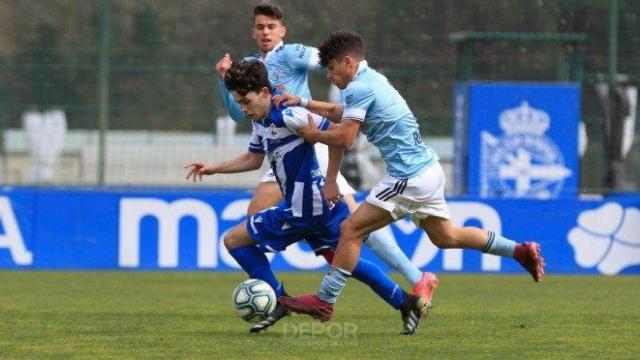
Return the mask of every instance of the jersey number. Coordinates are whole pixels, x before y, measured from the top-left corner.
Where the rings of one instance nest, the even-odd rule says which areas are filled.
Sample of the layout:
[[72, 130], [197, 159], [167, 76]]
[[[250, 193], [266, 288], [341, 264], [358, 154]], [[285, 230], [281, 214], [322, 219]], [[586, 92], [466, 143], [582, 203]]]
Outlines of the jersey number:
[[422, 144], [423, 141], [421, 136], [420, 136], [419, 132], [415, 132], [413, 135], [415, 144], [416, 145]]

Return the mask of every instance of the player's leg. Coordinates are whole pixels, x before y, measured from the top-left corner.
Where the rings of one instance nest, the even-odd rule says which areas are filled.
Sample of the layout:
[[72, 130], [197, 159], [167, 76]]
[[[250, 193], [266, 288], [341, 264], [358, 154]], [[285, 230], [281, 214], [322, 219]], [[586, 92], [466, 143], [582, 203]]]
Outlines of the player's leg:
[[492, 231], [485, 230], [475, 227], [456, 227], [449, 220], [434, 216], [430, 216], [420, 221], [420, 226], [426, 231], [434, 245], [440, 248], [458, 248], [475, 249], [487, 253], [504, 257], [509, 257], [513, 258], [521, 264], [532, 276], [536, 282], [541, 281], [544, 275], [544, 266], [545, 264], [540, 252], [540, 247], [537, 243], [531, 242], [523, 243], [519, 244]]
[[277, 296], [282, 296], [284, 292], [282, 285], [277, 279], [271, 269], [269, 261], [262, 250], [258, 248], [256, 242], [251, 239], [247, 230], [247, 221], [244, 221], [227, 232], [224, 238], [224, 243], [230, 254], [238, 263], [250, 278], [260, 279], [268, 283], [274, 290]]
[[340, 238], [332, 266], [349, 272], [354, 269], [360, 256], [362, 242], [367, 235], [374, 231], [390, 224], [393, 220], [389, 212], [367, 202], [363, 202], [340, 226]]
[[[351, 195], [346, 197], [346, 203], [352, 215], [343, 222], [340, 228], [340, 243], [342, 243], [343, 235], [342, 228], [357, 211], [357, 205], [352, 195], [355, 194], [355, 190], [353, 188], [346, 180], [342, 174], [338, 174], [336, 181], [338, 182], [338, 187], [343, 195]], [[314, 147], [320, 168], [325, 172], [329, 163], [329, 150], [326, 144], [316, 143]], [[363, 239], [367, 235], [383, 226], [367, 229], [367, 233], [360, 234], [360, 237], [357, 241], [357, 256], [351, 260], [349, 266], [343, 269], [353, 270], [358, 260]], [[391, 217], [387, 215], [384, 219], [389, 221], [384, 225], [391, 223]]]
[[329, 270], [322, 280], [320, 288], [316, 294], [280, 299], [281, 303], [293, 311], [310, 315], [322, 321], [326, 321], [331, 318], [333, 311], [333, 306], [346, 285], [347, 281], [358, 263], [363, 239], [369, 233], [389, 224], [393, 220], [388, 211], [365, 202], [360, 206], [340, 224], [340, 236], [336, 252]]
[[268, 170], [257, 185], [247, 211], [247, 216], [251, 216], [259, 211], [275, 206], [282, 200], [282, 194], [280, 189], [271, 170]]
[[[414, 287], [419, 283], [423, 275], [417, 267], [410, 261], [406, 255], [398, 246], [393, 236], [389, 227], [385, 227], [371, 233], [365, 241], [365, 244], [380, 258], [388, 265], [394, 269], [401, 272]], [[344, 197], [344, 201], [347, 205], [351, 213], [355, 212], [358, 206], [353, 196], [356, 192], [354, 188], [349, 184], [342, 174], [339, 173], [336, 180], [339, 188]], [[314, 147], [320, 168], [326, 171], [328, 164], [328, 148], [326, 144], [316, 143]]]
[[[423, 277], [422, 272], [417, 268], [400, 248], [393, 237], [389, 227], [384, 227], [371, 233], [364, 242], [366, 246], [389, 266], [395, 270], [400, 272], [408, 281], [414, 287], [418, 284]], [[345, 193], [344, 200], [347, 204], [352, 214], [358, 206], [355, 200], [351, 194]], [[341, 184], [339, 184], [341, 192], [343, 188]]]
[[449, 211], [444, 196], [446, 183], [444, 173], [440, 164], [436, 162], [419, 175], [409, 180], [404, 192], [400, 196], [404, 202], [411, 201], [413, 206], [412, 217], [427, 233], [434, 244], [440, 248], [458, 248], [475, 249], [495, 255], [513, 257], [523, 265], [532, 275], [535, 281], [540, 281], [544, 274], [544, 261], [540, 254], [540, 246], [535, 243], [518, 244], [491, 231], [486, 231], [476, 227], [457, 227], [451, 224]]
[[[401, 312], [404, 326], [402, 333], [408, 335], [413, 334], [418, 327], [423, 314], [428, 311], [428, 305], [426, 299], [406, 292], [396, 283], [377, 265], [365, 259], [360, 258], [352, 273], [352, 277], [367, 285], [380, 297], [392, 307]], [[321, 253], [330, 265], [333, 261], [334, 251], [327, 249]]]
[[[365, 242], [375, 253], [389, 265], [402, 273], [413, 286], [412, 294], [424, 297], [431, 306], [431, 300], [433, 293], [438, 286], [439, 281], [435, 274], [428, 272], [422, 273], [409, 259], [406, 255], [399, 247], [392, 237], [390, 227], [387, 226], [373, 232]], [[407, 186], [412, 185], [416, 181], [400, 180], [387, 176], [374, 187], [368, 196], [366, 201], [389, 212], [395, 221], [402, 217], [405, 211], [397, 208], [405, 208], [402, 206], [398, 207], [395, 202], [405, 191]], [[417, 187], [422, 187], [420, 183]]]
[[[261, 279], [269, 283], [275, 291], [279, 298], [288, 296], [281, 282], [277, 280], [271, 270], [270, 264], [263, 252], [272, 251], [276, 252], [284, 250], [289, 245], [298, 241], [302, 237], [290, 231], [282, 230], [284, 221], [280, 216], [279, 208], [269, 208], [256, 213], [243, 223], [229, 231], [225, 237], [225, 244], [236, 261], [253, 277]], [[289, 311], [279, 302], [272, 313], [264, 320], [252, 326], [249, 332], [256, 333], [267, 329], [289, 314]]]
[[[367, 285], [379, 296], [392, 307], [397, 310], [399, 310], [405, 299], [403, 289], [396, 283], [377, 265], [367, 260], [360, 258], [352, 273], [352, 277]], [[327, 249], [322, 254], [330, 265], [332, 263], [335, 251]]]

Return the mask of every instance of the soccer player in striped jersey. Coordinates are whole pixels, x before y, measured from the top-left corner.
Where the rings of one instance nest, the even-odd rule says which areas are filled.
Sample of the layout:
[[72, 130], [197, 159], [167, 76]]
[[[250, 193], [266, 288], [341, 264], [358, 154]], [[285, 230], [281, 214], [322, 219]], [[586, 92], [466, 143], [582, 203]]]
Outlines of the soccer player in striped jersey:
[[[272, 89], [267, 76], [267, 70], [262, 62], [254, 60], [233, 63], [225, 76], [225, 83], [244, 113], [253, 120], [252, 134], [248, 151], [234, 159], [222, 163], [208, 164], [197, 162], [187, 166], [187, 179], [201, 180], [203, 175], [212, 175], [218, 173], [235, 173], [257, 169], [261, 166], [266, 153], [284, 200], [276, 206], [259, 211], [225, 234], [224, 242], [229, 252], [251, 278], [257, 278], [269, 283], [279, 297], [286, 297], [282, 284], [277, 280], [264, 253], [282, 251], [289, 245], [305, 239], [316, 253], [331, 263], [339, 235], [340, 224], [350, 213], [344, 202], [328, 203], [323, 195], [324, 176], [319, 166], [313, 145], [306, 142], [297, 132], [299, 128], [307, 126], [307, 119], [310, 115], [317, 127], [323, 130], [335, 125], [301, 107], [275, 106], [272, 101]], [[353, 276], [368, 285], [391, 306], [401, 312], [405, 328], [416, 329], [427, 302], [423, 297], [406, 293], [375, 264], [360, 258], [352, 271]], [[250, 332], [259, 332], [271, 326], [289, 313], [279, 302], [275, 310], [266, 320], [253, 326]], [[330, 148], [330, 152], [340, 155], [342, 150]]]
[[[317, 49], [301, 44], [284, 44], [283, 39], [287, 30], [282, 9], [275, 4], [263, 3], [254, 7], [253, 30], [252, 35], [260, 51], [244, 58], [244, 60], [258, 60], [264, 63], [268, 71], [269, 79], [273, 87], [281, 91], [307, 98], [311, 98], [308, 82], [308, 71], [321, 70]], [[413, 287], [412, 293], [423, 296], [430, 300], [434, 289], [438, 286], [438, 280], [434, 274], [428, 272], [422, 273], [398, 246], [393, 237], [390, 228], [386, 227], [371, 234], [365, 243], [370, 249], [388, 265], [403, 274]], [[282, 200], [273, 172], [269, 170], [262, 178], [256, 188], [248, 209], [248, 216], [260, 210], [273, 206]], [[221, 92], [224, 104], [230, 115], [236, 121], [243, 121], [246, 117], [221, 80]], [[353, 212], [357, 207], [354, 197], [355, 191], [341, 174], [337, 174], [337, 180], [349, 209]], [[316, 144], [316, 155], [320, 163], [321, 170], [325, 173], [328, 165], [328, 152], [325, 144]], [[216, 64], [216, 70], [223, 78], [232, 61], [228, 53]]]
[[[365, 59], [364, 41], [357, 34], [350, 32], [335, 32], [319, 47], [322, 66], [326, 66], [328, 79], [342, 91], [343, 105], [303, 100], [295, 96], [285, 100], [285, 104], [302, 102], [312, 111], [328, 118], [343, 120], [338, 127], [320, 132], [312, 122], [298, 132], [309, 142], [322, 142], [331, 146], [350, 147], [359, 131], [365, 132], [368, 140], [378, 148], [386, 165], [387, 175], [373, 188], [363, 204], [343, 222], [340, 232], [341, 236], [332, 266], [324, 278], [317, 294], [281, 299], [284, 305], [294, 311], [309, 314], [323, 321], [329, 320], [336, 302], [359, 256], [363, 239], [368, 233], [408, 215], [426, 232], [433, 243], [440, 248], [459, 248], [474, 249], [495, 255], [513, 258], [529, 271], [536, 282], [542, 280], [544, 273], [544, 264], [538, 244], [532, 242], [519, 244], [495, 233], [474, 227], [455, 227], [449, 219], [449, 213], [444, 196], [445, 178], [436, 153], [422, 141], [417, 121], [404, 99], [383, 75], [369, 67]], [[330, 201], [339, 201], [339, 188], [335, 180], [335, 169], [340, 166], [331, 162], [340, 160], [339, 154], [330, 158], [325, 187], [325, 196]]]

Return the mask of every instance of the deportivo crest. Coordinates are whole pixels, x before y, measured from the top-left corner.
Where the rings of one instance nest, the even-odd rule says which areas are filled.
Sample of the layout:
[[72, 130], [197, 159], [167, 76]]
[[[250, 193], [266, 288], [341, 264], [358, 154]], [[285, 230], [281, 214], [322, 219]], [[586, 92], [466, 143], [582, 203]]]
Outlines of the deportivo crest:
[[505, 134], [501, 136], [496, 136], [486, 131], [481, 132], [480, 177], [481, 175], [480, 190], [481, 196], [490, 197], [547, 199], [557, 198], [563, 188], [565, 179], [573, 174], [571, 169], [567, 168], [562, 153], [555, 142], [545, 135], [551, 123], [549, 113], [532, 107], [524, 100], [520, 106], [502, 111], [499, 115], [499, 125]]

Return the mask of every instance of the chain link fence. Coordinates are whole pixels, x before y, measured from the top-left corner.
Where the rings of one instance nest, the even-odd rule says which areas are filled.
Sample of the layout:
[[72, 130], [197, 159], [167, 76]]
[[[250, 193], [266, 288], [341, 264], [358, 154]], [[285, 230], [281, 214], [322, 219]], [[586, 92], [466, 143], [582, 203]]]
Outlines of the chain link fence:
[[[52, 157], [51, 176], [42, 184], [81, 186], [101, 185], [99, 106], [107, 106], [108, 123], [104, 151], [104, 186], [193, 186], [185, 181], [183, 166], [194, 160], [215, 161], [228, 159], [245, 150], [250, 124], [238, 124], [235, 136], [216, 136], [216, 119], [225, 114], [218, 94], [218, 78], [212, 66], [227, 51], [236, 59], [256, 50], [250, 36], [252, 8], [257, 1], [141, 1], [125, 0], [61, 1], [34, 1], [0, 0], [0, 180], [7, 185], [33, 184], [34, 150]], [[290, 1], [280, 1], [286, 13], [287, 41], [316, 45], [331, 31], [348, 27], [364, 35], [370, 65], [383, 72], [405, 97], [421, 123], [422, 135], [439, 150], [446, 166], [453, 156], [452, 93], [456, 78], [457, 50], [448, 35], [460, 31], [512, 31], [549, 33], [570, 32], [587, 34], [588, 40], [584, 48], [582, 87], [582, 118], [586, 125], [589, 143], [581, 165], [581, 192], [604, 192], [605, 160], [603, 146], [602, 110], [595, 92], [595, 84], [606, 79], [608, 41], [607, 1], [565, 0], [534, 2], [523, 0], [484, 2], [469, 0], [447, 1], [336, 1], [325, 4]], [[554, 81], [568, 79], [568, 49], [561, 46], [523, 43], [496, 43], [475, 50], [475, 80]], [[632, 85], [640, 82], [640, 2], [620, 0], [616, 66]], [[25, 131], [25, 114], [43, 114], [56, 108], [64, 112], [66, 133], [59, 149], [49, 137], [30, 138]], [[254, 187], [262, 171], [252, 173], [214, 177], [201, 186], [213, 187]], [[104, 31], [110, 34], [106, 57], [109, 63], [107, 104], [101, 104], [99, 93], [100, 40]], [[639, 134], [636, 126], [636, 142], [625, 162], [630, 181], [640, 185]], [[311, 75], [311, 91], [317, 99], [327, 99], [328, 83], [322, 73]], [[111, 11], [105, 23], [105, 6]]]

